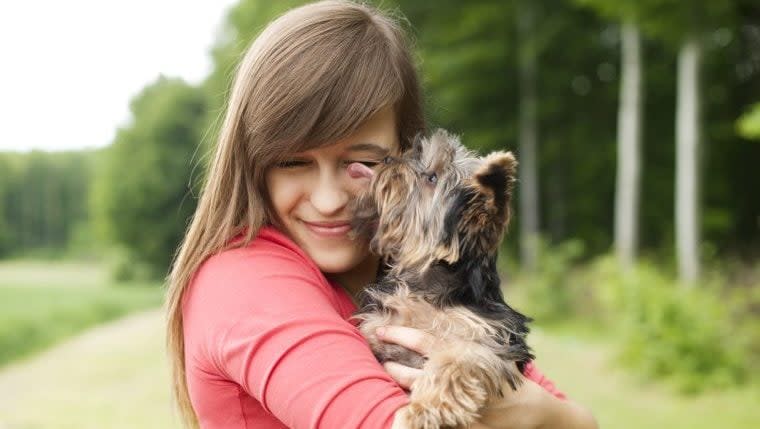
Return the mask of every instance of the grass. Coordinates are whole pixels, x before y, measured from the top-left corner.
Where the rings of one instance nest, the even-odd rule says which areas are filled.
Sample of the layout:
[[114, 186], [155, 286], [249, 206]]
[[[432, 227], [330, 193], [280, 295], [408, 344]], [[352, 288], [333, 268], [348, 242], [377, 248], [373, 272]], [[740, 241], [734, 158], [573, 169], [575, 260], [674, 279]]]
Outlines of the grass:
[[14, 261], [0, 263], [0, 366], [29, 355], [94, 325], [118, 318], [134, 311], [160, 305], [162, 292], [157, 284], [136, 284], [116, 286], [109, 281], [106, 271], [101, 266], [83, 263], [57, 262]]
[[755, 428], [760, 420], [760, 387], [752, 385], [728, 390], [706, 392], [695, 396], [680, 396], [669, 385], [642, 381], [642, 376], [619, 369], [613, 365], [612, 350], [608, 343], [599, 339], [581, 338], [562, 333], [539, 331], [532, 335], [532, 343], [537, 351], [537, 364], [550, 378], [574, 400], [590, 408], [596, 417], [601, 428], [632, 429], [637, 428], [679, 428], [702, 429], [721, 427], [736, 429]]

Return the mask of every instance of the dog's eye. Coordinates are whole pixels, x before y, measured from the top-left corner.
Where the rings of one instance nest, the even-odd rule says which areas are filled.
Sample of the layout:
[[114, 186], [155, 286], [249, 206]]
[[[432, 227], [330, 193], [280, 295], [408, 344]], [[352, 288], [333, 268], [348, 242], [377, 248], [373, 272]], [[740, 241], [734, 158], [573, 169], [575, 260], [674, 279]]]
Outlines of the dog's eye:
[[426, 173], [425, 175], [429, 184], [435, 185], [437, 182], [437, 174], [434, 172], [430, 173]]

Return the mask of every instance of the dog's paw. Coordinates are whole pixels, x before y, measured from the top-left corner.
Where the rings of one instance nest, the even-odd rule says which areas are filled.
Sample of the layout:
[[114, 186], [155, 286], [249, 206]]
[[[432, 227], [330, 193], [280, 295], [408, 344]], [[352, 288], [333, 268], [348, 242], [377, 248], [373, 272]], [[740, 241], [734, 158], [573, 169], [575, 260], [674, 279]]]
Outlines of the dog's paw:
[[479, 414], [465, 412], [460, 408], [453, 409], [441, 404], [443, 406], [429, 406], [431, 405], [412, 402], [408, 405], [400, 410], [396, 418], [399, 419], [399, 427], [407, 429], [431, 429], [450, 428], [467, 427], [474, 423]]
[[478, 413], [462, 408], [460, 404], [449, 404], [444, 402], [440, 402], [435, 404], [425, 404], [418, 402], [412, 402], [399, 411], [398, 418], [400, 419], [401, 427], [411, 429], [430, 429], [469, 427], [479, 417]]

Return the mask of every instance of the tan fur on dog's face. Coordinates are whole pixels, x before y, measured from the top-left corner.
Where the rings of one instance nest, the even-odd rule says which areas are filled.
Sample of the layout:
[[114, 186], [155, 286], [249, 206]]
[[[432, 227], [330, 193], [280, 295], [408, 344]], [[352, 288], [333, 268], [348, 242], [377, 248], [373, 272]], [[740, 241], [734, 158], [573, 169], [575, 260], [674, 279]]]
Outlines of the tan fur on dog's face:
[[480, 256], [495, 252], [509, 219], [509, 203], [517, 163], [511, 153], [496, 152], [482, 159], [464, 147], [456, 136], [439, 130], [428, 139], [417, 139], [412, 147], [399, 158], [392, 159], [376, 173], [368, 193], [359, 200], [354, 211], [356, 232], [369, 234], [375, 227], [383, 233], [374, 236], [371, 242], [371, 250], [392, 260], [393, 268], [422, 272], [435, 261], [443, 261], [452, 264], [458, 261], [466, 247]]

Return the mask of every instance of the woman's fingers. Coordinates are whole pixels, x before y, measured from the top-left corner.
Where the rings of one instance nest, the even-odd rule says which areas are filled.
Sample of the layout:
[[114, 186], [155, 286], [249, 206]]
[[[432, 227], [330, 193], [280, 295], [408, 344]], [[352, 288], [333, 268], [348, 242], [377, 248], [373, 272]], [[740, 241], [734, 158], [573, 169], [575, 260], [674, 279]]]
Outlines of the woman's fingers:
[[411, 387], [415, 380], [422, 374], [422, 370], [410, 367], [392, 361], [388, 361], [383, 364], [385, 369], [398, 384], [407, 390], [411, 390]]
[[423, 356], [427, 356], [433, 348], [435, 343], [435, 337], [421, 330], [402, 326], [390, 325], [376, 329], [376, 334], [381, 341], [397, 344], [416, 352]]

